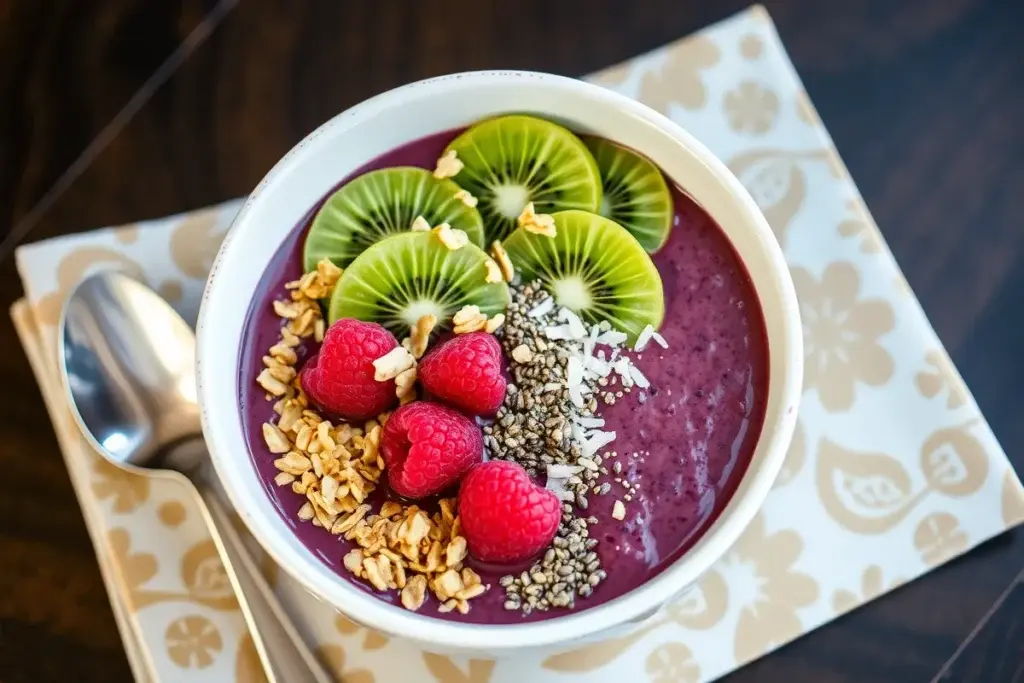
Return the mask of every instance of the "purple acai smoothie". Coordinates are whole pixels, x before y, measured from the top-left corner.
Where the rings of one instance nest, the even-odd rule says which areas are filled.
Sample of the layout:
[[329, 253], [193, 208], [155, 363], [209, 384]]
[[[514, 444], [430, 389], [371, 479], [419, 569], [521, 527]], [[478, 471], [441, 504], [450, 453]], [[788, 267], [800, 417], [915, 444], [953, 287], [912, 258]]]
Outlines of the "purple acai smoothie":
[[[581, 611], [623, 595], [664, 570], [691, 547], [729, 501], [749, 462], [762, 428], [768, 384], [768, 351], [761, 308], [746, 270], [720, 228], [683, 190], [673, 187], [674, 225], [667, 243], [652, 257], [663, 281], [665, 316], [660, 331], [669, 347], [650, 343], [643, 352], [628, 354], [652, 385], [646, 391], [634, 391], [599, 411], [607, 430], [614, 430], [618, 437], [607, 448], [618, 453], [622, 476], [635, 490], [623, 521], [612, 519], [611, 508], [620, 495], [590, 496], [588, 513], [600, 520], [589, 527], [607, 576], [589, 598], [576, 600], [574, 611]], [[353, 544], [296, 518], [305, 498], [275, 484], [274, 458], [261, 437], [261, 426], [277, 417], [255, 379], [263, 368], [261, 357], [278, 339], [282, 321], [274, 315], [271, 302], [283, 296], [285, 283], [302, 277], [302, 240], [318, 207], [313, 207], [276, 252], [249, 307], [238, 378], [240, 412], [250, 456], [270, 499], [304, 545], [337, 573], [339, 578], [390, 602], [398, 602], [397, 592], [378, 593], [346, 572], [341, 560]], [[470, 612], [438, 614], [433, 597], [419, 613], [463, 622], [496, 624], [551, 619], [567, 613], [563, 608], [525, 614], [504, 609], [505, 593], [497, 586], [500, 577], [525, 567], [486, 567], [467, 561], [493, 589], [473, 600]], [[414, 141], [382, 156], [352, 174], [393, 166], [417, 166], [430, 169], [458, 130]], [[377, 507], [390, 495], [384, 483], [368, 500]], [[299, 366], [316, 348], [306, 342], [299, 352]]]

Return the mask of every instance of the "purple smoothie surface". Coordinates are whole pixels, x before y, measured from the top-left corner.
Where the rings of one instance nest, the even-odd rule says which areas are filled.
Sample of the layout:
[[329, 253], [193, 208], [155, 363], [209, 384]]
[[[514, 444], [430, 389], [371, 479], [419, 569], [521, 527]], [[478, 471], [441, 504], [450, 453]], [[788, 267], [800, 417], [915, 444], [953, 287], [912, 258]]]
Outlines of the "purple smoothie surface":
[[[763, 426], [768, 380], [768, 353], [763, 317], [750, 278], [724, 233], [690, 197], [673, 185], [675, 216], [670, 239], [652, 258], [663, 280], [666, 316], [660, 331], [669, 346], [665, 350], [652, 341], [643, 352], [628, 354], [652, 384], [645, 392], [636, 389], [612, 406], [602, 405], [597, 413], [618, 436], [606, 450], [616, 450], [625, 477], [637, 489], [623, 522], [611, 518], [612, 505], [625, 493], [614, 481], [610, 494], [590, 496], [587, 513], [601, 520], [589, 530], [608, 576], [589, 598], [576, 598], [574, 613], [624, 595], [669, 566], [694, 544], [728, 502], [747, 467]], [[239, 403], [249, 454], [268, 496], [301, 542], [344, 580], [392, 604], [398, 604], [397, 591], [378, 593], [346, 572], [341, 559], [355, 545], [296, 517], [306, 498], [275, 484], [274, 458], [262, 439], [262, 424], [277, 417], [255, 379], [262, 369], [262, 356], [279, 338], [281, 322], [272, 309], [272, 301], [285, 295], [284, 284], [302, 276], [302, 243], [318, 204], [294, 228], [269, 263], [263, 281], [251, 301], [244, 330], [238, 379]], [[437, 613], [437, 600], [431, 595], [418, 613], [444, 619], [475, 623], [506, 624], [555, 618], [570, 612], [562, 608], [524, 614], [504, 609], [505, 592], [497, 583], [502, 575], [528, 567], [486, 567], [467, 561], [492, 589], [472, 601], [469, 613]], [[462, 131], [449, 131], [409, 143], [377, 158], [337, 184], [371, 170], [393, 166], [418, 166], [431, 169], [449, 141]], [[375, 509], [390, 496], [383, 478], [381, 487], [369, 498]], [[300, 346], [299, 365], [315, 350], [313, 342]]]

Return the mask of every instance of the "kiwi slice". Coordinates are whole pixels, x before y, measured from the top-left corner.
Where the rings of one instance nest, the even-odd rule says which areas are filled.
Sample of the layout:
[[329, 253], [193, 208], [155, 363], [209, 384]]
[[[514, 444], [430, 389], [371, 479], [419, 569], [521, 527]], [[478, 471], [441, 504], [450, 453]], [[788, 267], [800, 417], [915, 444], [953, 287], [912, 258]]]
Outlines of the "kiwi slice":
[[306, 238], [304, 250], [304, 267], [307, 272], [314, 269], [319, 261], [326, 257], [344, 269], [363, 251], [387, 235], [408, 231], [415, 218], [421, 215], [432, 227], [447, 222], [454, 228], [463, 230], [475, 245], [484, 246], [481, 213], [454, 196], [461, 188], [451, 180], [435, 178], [431, 172], [418, 167], [392, 167], [369, 172], [352, 179], [331, 195], [316, 214]]
[[533, 201], [536, 213], [551, 213], [562, 210], [575, 209], [597, 212], [601, 197], [601, 181], [596, 162], [581, 140], [566, 128], [545, 120], [525, 115], [508, 115], [482, 121], [469, 128], [450, 143], [447, 150], [454, 150], [464, 166], [454, 180], [479, 200], [478, 207], [484, 221], [487, 244], [503, 239], [517, 227], [517, 219], [526, 204]]
[[614, 327], [627, 334], [631, 344], [648, 323], [657, 330], [664, 316], [664, 302], [661, 278], [649, 255], [626, 229], [609, 219], [589, 212], [570, 210], [553, 214], [556, 230], [555, 237], [548, 237], [519, 228], [508, 237], [503, 244], [524, 282], [540, 279], [559, 305], [570, 308], [591, 324], [607, 321]]
[[667, 241], [674, 219], [674, 206], [668, 185], [662, 173], [651, 161], [635, 152], [602, 138], [588, 137], [583, 140], [595, 158], [602, 180], [603, 192], [598, 213], [625, 227], [650, 254], [656, 251]]
[[449, 327], [452, 316], [465, 305], [476, 305], [488, 317], [503, 312], [510, 300], [507, 283], [486, 283], [488, 255], [471, 243], [453, 251], [449, 249], [431, 232], [402, 232], [385, 237], [361, 253], [346, 269], [334, 289], [329, 305], [329, 322], [348, 317], [381, 323], [400, 339], [408, 335], [410, 328], [422, 315], [435, 314], [441, 329]]

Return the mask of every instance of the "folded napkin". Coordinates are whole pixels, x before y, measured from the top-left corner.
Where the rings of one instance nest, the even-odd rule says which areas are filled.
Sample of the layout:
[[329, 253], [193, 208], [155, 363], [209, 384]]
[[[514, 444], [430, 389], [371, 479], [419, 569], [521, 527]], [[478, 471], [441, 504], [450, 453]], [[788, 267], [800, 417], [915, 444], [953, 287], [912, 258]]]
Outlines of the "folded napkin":
[[[757, 199], [785, 250], [800, 300], [806, 343], [805, 391], [796, 436], [781, 476], [758, 516], [733, 549], [678, 601], [651, 619], [635, 635], [545, 659], [467, 660], [427, 654], [412, 644], [361, 628], [317, 601], [266, 560], [267, 574], [301, 630], [340, 679], [352, 683], [477, 683], [617, 681], [638, 675], [656, 683], [695, 683], [712, 680], [951, 559], [1024, 519], [1024, 491], [1004, 454], [909, 288], [813, 109], [764, 9], [755, 7], [700, 33], [597, 74], [591, 80], [645, 102], [686, 127], [727, 163]], [[139, 679], [159, 681], [259, 681], [252, 644], [190, 494], [172, 482], [124, 474], [104, 464], [77, 434], [55, 380], [55, 326], [63, 299], [79, 277], [95, 268], [119, 268], [147, 281], [193, 321], [202, 285], [225, 230], [240, 205], [231, 202], [201, 211], [27, 245], [16, 254], [28, 301], [15, 316], [47, 399], [59, 438], [122, 623]]]

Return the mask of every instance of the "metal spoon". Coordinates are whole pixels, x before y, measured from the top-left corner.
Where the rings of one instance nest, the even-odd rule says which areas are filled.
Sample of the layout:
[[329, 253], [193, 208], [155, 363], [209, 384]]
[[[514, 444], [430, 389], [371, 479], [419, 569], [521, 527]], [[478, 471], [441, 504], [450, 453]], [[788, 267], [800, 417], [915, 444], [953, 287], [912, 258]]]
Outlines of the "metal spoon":
[[114, 272], [100, 272], [80, 281], [64, 306], [59, 337], [63, 381], [79, 426], [98, 451], [113, 465], [135, 473], [144, 470], [169, 476], [183, 475], [195, 485], [205, 506], [203, 513], [253, 639], [269, 683], [331, 682], [294, 628], [256, 566], [211, 487], [203, 482], [210, 461], [202, 436], [194, 373], [195, 336], [191, 328], [158, 294], [130, 277]]

